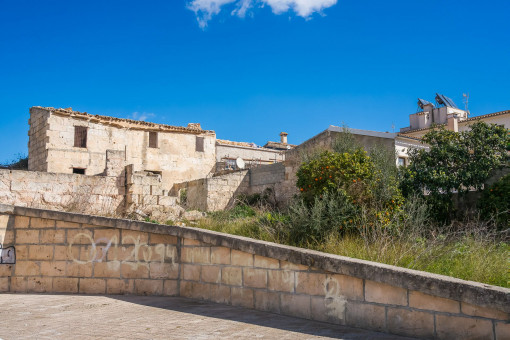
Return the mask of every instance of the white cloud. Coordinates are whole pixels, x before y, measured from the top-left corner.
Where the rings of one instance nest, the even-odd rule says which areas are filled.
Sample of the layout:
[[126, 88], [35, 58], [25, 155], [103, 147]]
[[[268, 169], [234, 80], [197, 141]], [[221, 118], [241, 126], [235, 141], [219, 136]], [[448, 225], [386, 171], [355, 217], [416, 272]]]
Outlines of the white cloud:
[[191, 0], [188, 4], [189, 9], [195, 12], [200, 27], [205, 28], [210, 19], [221, 12], [222, 8], [228, 5], [235, 6], [230, 15], [236, 15], [243, 18], [249, 10], [255, 6], [262, 7], [266, 5], [271, 7], [273, 13], [278, 14], [284, 13], [289, 11], [293, 11], [299, 16], [307, 18], [316, 12], [320, 12], [324, 9], [332, 6], [336, 4], [338, 0]]
[[134, 120], [144, 121], [148, 119], [149, 118], [154, 118], [156, 115], [153, 113], [147, 113], [145, 112], [141, 113], [137, 112], [133, 112], [128, 118]]

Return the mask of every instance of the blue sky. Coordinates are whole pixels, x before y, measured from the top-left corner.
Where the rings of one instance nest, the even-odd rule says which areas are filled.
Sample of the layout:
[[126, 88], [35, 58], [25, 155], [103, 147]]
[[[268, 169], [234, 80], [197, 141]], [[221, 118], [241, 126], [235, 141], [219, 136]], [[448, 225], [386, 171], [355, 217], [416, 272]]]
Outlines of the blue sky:
[[[476, 115], [510, 109], [510, 0], [485, 1], [411, 0], [380, 1], [340, 0], [301, 0], [308, 8], [293, 7], [294, 0], [156, 0], [136, 1], [124, 0], [78, 1], [38, 0], [0, 0], [0, 69], [1, 135], [0, 162], [11, 159], [18, 153], [27, 153], [28, 108], [34, 106], [71, 107], [76, 110], [120, 117], [144, 118], [149, 121], [177, 125], [199, 122], [203, 128], [215, 130], [219, 138], [264, 144], [268, 140], [277, 140], [280, 131], [289, 132], [289, 143], [300, 143], [333, 124], [371, 130], [390, 131], [408, 125], [408, 114], [415, 112], [417, 96], [432, 101], [437, 91], [451, 97], [461, 106], [463, 92], [470, 92], [470, 111]], [[243, 4], [252, 5], [240, 14]]]

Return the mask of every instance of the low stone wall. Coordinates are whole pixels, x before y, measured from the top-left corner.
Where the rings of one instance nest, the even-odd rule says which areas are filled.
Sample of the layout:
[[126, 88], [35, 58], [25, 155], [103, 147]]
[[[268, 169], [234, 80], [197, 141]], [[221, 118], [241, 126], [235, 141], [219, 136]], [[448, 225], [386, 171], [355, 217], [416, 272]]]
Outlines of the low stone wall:
[[13, 204], [24, 206], [57, 210], [78, 211], [86, 213], [108, 215], [118, 215], [124, 211], [125, 204], [124, 200], [125, 196], [124, 176], [113, 177], [101, 176], [89, 176], [74, 174], [66, 174], [18, 170], [0, 170], [0, 204]]
[[12, 206], [0, 205], [0, 242], [2, 246], [0, 270], [0, 292], [39, 292], [102, 294], [132, 294], [182, 296], [333, 323], [422, 338], [453, 339], [510, 339], [510, 290], [386, 265], [193, 228], [178, 227]]
[[236, 196], [248, 192], [249, 182], [248, 170], [242, 170], [207, 178], [181, 183], [175, 184], [172, 190], [173, 194], [179, 197], [184, 189], [186, 192], [186, 207], [204, 211], [216, 211], [223, 210], [232, 204]]

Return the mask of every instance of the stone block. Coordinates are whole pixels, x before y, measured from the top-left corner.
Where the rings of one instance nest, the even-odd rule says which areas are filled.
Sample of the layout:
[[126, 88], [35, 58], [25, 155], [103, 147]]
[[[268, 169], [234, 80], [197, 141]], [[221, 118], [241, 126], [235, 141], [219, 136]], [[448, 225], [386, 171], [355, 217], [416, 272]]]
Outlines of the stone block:
[[407, 290], [402, 288], [368, 280], [365, 280], [365, 300], [369, 302], [375, 302], [384, 304], [395, 305], [407, 306]]
[[[294, 286], [295, 282], [294, 271], [284, 270], [267, 270], [268, 285], [268, 289], [271, 290], [283, 292], [294, 292]], [[282, 311], [283, 309], [283, 299], [282, 301]]]
[[398, 308], [388, 308], [387, 317], [388, 327], [388, 331], [393, 334], [397, 334], [407, 336], [412, 336], [422, 338], [434, 338], [434, 316], [432, 313], [409, 310]]
[[118, 244], [120, 240], [120, 230], [111, 228], [103, 229], [97, 229], [97, 228], [93, 230], [93, 237], [96, 243], [100, 243], [98, 242], [105, 243]]
[[21, 216], [16, 216], [14, 220], [14, 228], [18, 229], [25, 228], [29, 228], [30, 223], [30, 219], [29, 217]]
[[134, 280], [130, 279], [107, 279], [106, 282], [106, 293], [109, 294], [133, 294], [134, 290]]
[[28, 259], [31, 260], [52, 260], [53, 258], [54, 250], [53, 246], [41, 245], [30, 245], [29, 248], [28, 255]]
[[280, 298], [281, 300], [281, 313], [287, 315], [308, 319], [311, 319], [311, 307], [310, 296], [305, 295], [285, 294], [281, 294]]
[[345, 301], [341, 300], [337, 300], [320, 296], [311, 296], [311, 318], [318, 321], [331, 323], [338, 324], [345, 324]]
[[493, 326], [492, 321], [483, 319], [473, 318], [444, 315], [436, 314], [436, 333], [438, 339], [462, 339], [466, 340], [477, 339], [493, 339]]
[[223, 267], [222, 270], [221, 279], [223, 284], [238, 286], [242, 286], [242, 268], [238, 267]]
[[197, 240], [185, 238], [183, 238], [183, 245], [186, 246], [199, 246], [203, 245], [203, 243]]
[[222, 247], [211, 247], [211, 263], [216, 264], [230, 264], [230, 248]]
[[266, 288], [267, 286], [267, 270], [265, 269], [251, 268], [243, 268], [243, 272], [244, 286], [255, 288]]
[[43, 293], [52, 291], [52, 278], [42, 277], [28, 277], [27, 280], [26, 291], [29, 292]]
[[210, 247], [193, 247], [192, 250], [192, 262], [195, 263], [209, 264], [210, 262]]
[[121, 264], [121, 277], [125, 279], [133, 278], [134, 279], [138, 279], [149, 278], [149, 271], [148, 264], [132, 262], [133, 263], [127, 263], [125, 262]]
[[41, 275], [44, 276], [56, 277], [65, 276], [66, 274], [66, 261], [42, 261], [40, 264], [41, 271]]
[[265, 311], [276, 313], [280, 313], [280, 298], [279, 293], [273, 292], [264, 291], [256, 290], [255, 293], [255, 309]]
[[29, 229], [17, 229], [19, 230], [15, 230], [16, 244], [39, 244], [39, 230]]
[[59, 229], [80, 229], [80, 225], [81, 224], [77, 223], [62, 221], [56, 221], [56, 228]]
[[210, 288], [210, 293], [211, 295], [209, 300], [214, 302], [217, 303], [226, 304], [230, 304], [231, 302], [231, 289], [229, 286], [217, 285], [211, 285]]
[[17, 261], [16, 265], [15, 266], [15, 275], [18, 276], [37, 276], [41, 275], [40, 266], [38, 262], [28, 261]]
[[221, 268], [218, 266], [211, 265], [209, 266], [202, 266], [201, 273], [201, 279], [203, 282], [212, 283], [220, 283], [221, 281]]
[[254, 256], [255, 255], [244, 252], [237, 250], [232, 249], [231, 252], [231, 264], [234, 265], [246, 267], [249, 267], [253, 266], [254, 260]]
[[66, 265], [66, 275], [70, 277], [87, 277], [87, 278], [92, 276], [92, 270], [93, 264], [91, 263], [87, 263], [83, 264], [75, 262], [67, 262]]
[[479, 316], [488, 318], [492, 319], [510, 321], [509, 314], [503, 312], [498, 310], [483, 307], [463, 302], [461, 302], [461, 309], [463, 314], [473, 316]]
[[84, 278], [80, 278], [79, 281], [79, 293], [90, 294], [105, 294], [106, 290], [106, 283], [104, 279], [96, 279]]
[[409, 291], [409, 306], [413, 308], [427, 310], [442, 312], [453, 313], [460, 313], [460, 302], [444, 298], [434, 296], [415, 291]]
[[54, 248], [54, 260], [58, 261], [63, 260], [71, 260], [79, 259], [80, 255], [80, 251], [81, 247], [79, 246], [62, 246], [56, 245]]
[[274, 259], [266, 257], [255, 255], [254, 260], [254, 267], [264, 268], [273, 269], [279, 269], [280, 267], [279, 260]]
[[9, 278], [7, 277], [4, 277], [0, 278], [0, 293], [9, 292], [10, 288], [9, 287]]
[[320, 295], [324, 296], [326, 293], [325, 286], [326, 274], [319, 273], [299, 272], [295, 272], [296, 288], [296, 293], [306, 294], [311, 295]]
[[151, 233], [150, 236], [150, 244], [154, 245], [159, 244], [166, 244], [164, 245], [171, 244], [177, 244], [177, 237], [175, 236], [170, 235], [158, 234]]
[[10, 290], [10, 292], [26, 292], [27, 288], [27, 277], [21, 276], [17, 277], [11, 277]]
[[231, 302], [233, 306], [238, 306], [246, 308], [253, 308], [254, 306], [254, 291], [251, 289], [239, 287], [231, 287]]
[[171, 263], [152, 262], [149, 264], [150, 278], [153, 279], [177, 279], [179, 276], [179, 264]]
[[96, 278], [120, 278], [120, 262], [118, 261], [110, 261], [106, 262], [97, 262], [93, 264], [93, 276]]
[[61, 230], [45, 229], [40, 231], [40, 242], [43, 244], [62, 244], [66, 242], [66, 235], [65, 230]]
[[510, 323], [498, 322], [495, 323], [495, 328], [496, 340], [509, 340], [510, 338]]
[[345, 299], [362, 301], [364, 297], [363, 296], [363, 280], [361, 279], [346, 275], [334, 274], [332, 275], [327, 275], [324, 286], [326, 295], [328, 297], [344, 297]]
[[154, 280], [140, 279], [136, 279], [134, 285], [135, 283], [135, 286], [134, 293], [138, 295], [162, 295], [163, 293], [163, 280]]
[[138, 231], [126, 230], [122, 230], [122, 237], [121, 244], [125, 245], [136, 244], [147, 244], [148, 242], [148, 233]]
[[55, 228], [55, 220], [44, 219], [38, 218], [31, 218], [30, 225], [31, 228]]
[[179, 294], [179, 282], [176, 280], [164, 280], [163, 291], [163, 295], [168, 296], [178, 296]]
[[200, 281], [201, 267], [200, 265], [183, 264], [181, 265], [182, 271], [182, 276], [184, 280], [196, 281]]
[[138, 254], [135, 254], [136, 250], [140, 250], [140, 248], [135, 248], [134, 244], [129, 246], [122, 246], [112, 247], [108, 250], [107, 255], [106, 257], [107, 261], [117, 261], [115, 260], [122, 261], [133, 262], [138, 258]]
[[13, 272], [14, 265], [6, 264], [2, 264], [0, 267], [0, 277], [3, 277], [12, 276]]
[[210, 293], [211, 285], [209, 284], [195, 282], [189, 281], [181, 281], [180, 286], [180, 296], [186, 297], [203, 300], [209, 300], [211, 295]]
[[363, 328], [378, 331], [385, 331], [386, 327], [386, 315], [384, 306], [379, 306], [375, 305], [356, 302], [346, 302], [345, 315], [346, 325], [354, 327]]
[[90, 245], [94, 243], [93, 234], [91, 230], [85, 229], [68, 229], [67, 232], [67, 244], [71, 246], [72, 245]]
[[78, 285], [79, 279], [77, 278], [73, 278], [57, 277], [53, 279], [53, 287], [52, 292], [59, 293], [78, 293]]

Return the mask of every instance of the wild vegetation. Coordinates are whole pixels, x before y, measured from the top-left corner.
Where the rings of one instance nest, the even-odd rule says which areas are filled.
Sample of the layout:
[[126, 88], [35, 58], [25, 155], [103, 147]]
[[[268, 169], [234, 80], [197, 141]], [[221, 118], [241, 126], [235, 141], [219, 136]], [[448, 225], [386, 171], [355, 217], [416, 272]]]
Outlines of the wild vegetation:
[[27, 170], [28, 168], [28, 156], [25, 155], [27, 154], [23, 154], [19, 153], [21, 154], [16, 155], [14, 159], [10, 161], [7, 161], [3, 163], [0, 163], [0, 169], [19, 170]]
[[[285, 209], [277, 209], [268, 199], [270, 191], [261, 195], [239, 198], [237, 204], [230, 210], [212, 213], [197, 223], [198, 227], [290, 245], [441, 274], [510, 288], [508, 255], [510, 250], [508, 214], [510, 191], [510, 175], [484, 190], [478, 210], [462, 215], [455, 213], [450, 191], [465, 192], [468, 188], [482, 190], [483, 184], [495, 170], [507, 162], [508, 133], [500, 133], [500, 128], [477, 122], [472, 132], [455, 135], [443, 129], [435, 129], [423, 139], [431, 146], [427, 154], [417, 151], [411, 153], [412, 167], [397, 170], [394, 155], [380, 147], [365, 151], [349, 133], [343, 133], [333, 146], [333, 151], [323, 151], [308, 157], [297, 173], [299, 193]], [[480, 138], [490, 140], [485, 146], [479, 146]], [[458, 151], [462, 154], [455, 156], [444, 154]], [[434, 155], [437, 165], [434, 171], [432, 159]], [[447, 204], [444, 210], [439, 209], [442, 203]]]

